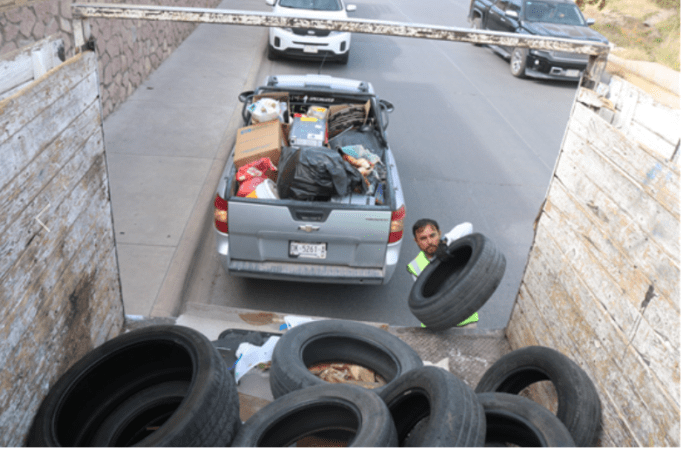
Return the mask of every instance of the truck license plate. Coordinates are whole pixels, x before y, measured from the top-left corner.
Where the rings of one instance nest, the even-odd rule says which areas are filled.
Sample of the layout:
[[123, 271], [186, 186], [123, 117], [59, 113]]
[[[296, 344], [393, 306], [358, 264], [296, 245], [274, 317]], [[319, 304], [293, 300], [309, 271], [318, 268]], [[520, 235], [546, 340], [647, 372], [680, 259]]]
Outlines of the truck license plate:
[[318, 48], [315, 46], [305, 46], [303, 50], [305, 54], [306, 53], [318, 53]]
[[575, 78], [576, 77], [580, 77], [580, 71], [576, 69], [569, 69], [565, 71], [565, 76], [567, 77], [571, 77]]
[[326, 243], [310, 243], [290, 241], [289, 256], [308, 258], [325, 259], [327, 251], [326, 250]]

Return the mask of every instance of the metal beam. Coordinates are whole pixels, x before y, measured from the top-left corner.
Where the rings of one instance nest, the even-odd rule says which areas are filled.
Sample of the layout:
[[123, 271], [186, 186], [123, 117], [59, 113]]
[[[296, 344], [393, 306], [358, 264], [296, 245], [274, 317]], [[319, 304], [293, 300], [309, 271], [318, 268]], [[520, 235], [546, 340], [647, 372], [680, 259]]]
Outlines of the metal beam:
[[271, 13], [184, 7], [169, 7], [150, 5], [130, 5], [89, 3], [71, 5], [74, 18], [102, 18], [171, 21], [273, 27], [307, 28], [381, 35], [498, 45], [510, 47], [526, 47], [535, 49], [559, 51], [592, 55], [604, 55], [609, 53], [609, 46], [605, 44], [574, 40], [461, 28], [399, 22], [361, 19], [318, 19], [295, 16], [282, 16]]

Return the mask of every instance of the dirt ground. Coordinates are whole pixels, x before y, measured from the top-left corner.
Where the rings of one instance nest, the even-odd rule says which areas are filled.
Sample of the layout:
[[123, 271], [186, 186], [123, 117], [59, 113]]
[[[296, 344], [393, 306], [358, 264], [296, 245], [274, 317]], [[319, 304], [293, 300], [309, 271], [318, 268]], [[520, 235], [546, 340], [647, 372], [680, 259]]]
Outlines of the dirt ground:
[[613, 54], [625, 59], [655, 62], [680, 72], [680, 0], [577, 0], [586, 18], [592, 18], [596, 21], [592, 28], [607, 37], [614, 46]]

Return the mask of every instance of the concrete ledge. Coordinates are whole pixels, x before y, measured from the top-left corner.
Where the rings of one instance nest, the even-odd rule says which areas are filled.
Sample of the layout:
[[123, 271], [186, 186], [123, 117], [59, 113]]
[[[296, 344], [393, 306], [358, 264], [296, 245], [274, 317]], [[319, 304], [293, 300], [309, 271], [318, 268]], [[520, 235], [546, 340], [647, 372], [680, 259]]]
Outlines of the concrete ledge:
[[607, 64], [606, 72], [612, 75], [618, 76], [647, 92], [658, 102], [674, 109], [680, 109], [680, 73], [673, 70], [660, 64], [650, 62], [625, 60], [610, 53]]
[[672, 69], [657, 63], [651, 62], [627, 60], [619, 57], [611, 53], [608, 58], [608, 63], [622, 68], [661, 87], [666, 90], [676, 95], [680, 96], [680, 73]]

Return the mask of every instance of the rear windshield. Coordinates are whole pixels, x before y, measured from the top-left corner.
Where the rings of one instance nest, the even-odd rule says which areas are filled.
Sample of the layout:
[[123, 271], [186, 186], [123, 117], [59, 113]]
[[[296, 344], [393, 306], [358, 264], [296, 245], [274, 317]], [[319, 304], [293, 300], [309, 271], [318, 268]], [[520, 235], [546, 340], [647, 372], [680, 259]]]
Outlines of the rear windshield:
[[342, 9], [341, 5], [339, 0], [280, 0], [279, 5], [282, 7], [325, 11], [338, 11]]
[[526, 5], [525, 14], [526, 20], [533, 22], [541, 22], [570, 25], [582, 26], [586, 25], [584, 19], [579, 9], [575, 4], [565, 3], [553, 3], [541, 1], [528, 1], [524, 4]]

